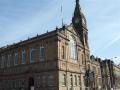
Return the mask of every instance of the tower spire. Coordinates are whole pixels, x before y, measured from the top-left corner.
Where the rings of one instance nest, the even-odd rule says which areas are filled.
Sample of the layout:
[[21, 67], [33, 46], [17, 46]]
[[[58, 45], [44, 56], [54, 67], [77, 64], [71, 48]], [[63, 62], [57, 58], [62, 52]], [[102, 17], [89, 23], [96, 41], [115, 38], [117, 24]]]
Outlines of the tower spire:
[[74, 16], [79, 15], [80, 15], [80, 12], [81, 8], [80, 10], [79, 0], [76, 0], [76, 4], [74, 14]]
[[[76, 0], [76, 3], [74, 13], [72, 20], [72, 22], [76, 27], [76, 23], [77, 24], [80, 24], [81, 22], [81, 11], [79, 3], [79, 0]], [[79, 25], [77, 25], [77, 26], [81, 26]]]
[[78, 5], [79, 7], [79, 0], [76, 0], [76, 7]]
[[81, 10], [79, 2], [79, 0], [76, 0], [76, 4], [73, 17], [72, 18], [72, 22], [73, 26], [78, 33], [80, 37], [80, 39], [83, 44], [84, 45], [88, 46], [88, 38], [87, 40], [88, 34], [86, 24], [86, 20], [84, 15]]

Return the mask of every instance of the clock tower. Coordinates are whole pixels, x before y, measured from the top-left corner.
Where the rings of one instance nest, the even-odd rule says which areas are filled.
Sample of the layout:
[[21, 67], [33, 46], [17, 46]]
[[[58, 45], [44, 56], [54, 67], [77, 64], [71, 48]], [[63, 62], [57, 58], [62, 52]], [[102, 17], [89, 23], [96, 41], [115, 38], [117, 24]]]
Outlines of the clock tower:
[[79, 0], [76, 0], [76, 4], [73, 17], [72, 19], [72, 23], [76, 31], [79, 33], [80, 39], [83, 45], [87, 47], [88, 49], [88, 32], [87, 28], [86, 21], [85, 17], [81, 10], [79, 3]]

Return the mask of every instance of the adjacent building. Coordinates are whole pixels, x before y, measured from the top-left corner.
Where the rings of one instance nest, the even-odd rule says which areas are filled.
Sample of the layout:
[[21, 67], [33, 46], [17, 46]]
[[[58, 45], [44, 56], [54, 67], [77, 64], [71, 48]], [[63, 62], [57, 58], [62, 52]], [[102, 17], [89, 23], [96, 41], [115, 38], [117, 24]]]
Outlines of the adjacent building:
[[109, 60], [105, 60], [101, 62], [101, 66], [102, 76], [103, 88], [106, 89], [110, 90], [111, 88], [114, 89], [120, 89], [120, 67], [119, 67], [112, 62], [114, 61], [112, 61], [108, 59]]
[[120, 67], [116, 65], [113, 65], [114, 75], [114, 82], [115, 82], [113, 87], [117, 89], [120, 89]]
[[[55, 30], [46, 33], [41, 35], [37, 35], [36, 37], [30, 38], [27, 40], [0, 48], [0, 90], [91, 90], [89, 89], [99, 90], [102, 88], [107, 87], [103, 85], [111, 85], [110, 88], [113, 87], [112, 84], [107, 83], [104, 81], [106, 76], [111, 80], [111, 75], [114, 77], [112, 82], [115, 85], [119, 86], [119, 84], [116, 84], [114, 80], [116, 76], [119, 77], [119, 74], [120, 70], [114, 65], [111, 67], [108, 62], [104, 61], [103, 60], [102, 62], [100, 58], [95, 58], [94, 56], [90, 56], [90, 52], [88, 40], [88, 32], [86, 19], [84, 15], [81, 11], [80, 5], [79, 4], [79, 0], [76, 0], [76, 4], [74, 14], [72, 19], [72, 23], [69, 25], [64, 25], [60, 28], [55, 27]], [[114, 72], [110, 72], [111, 68], [115, 71], [116, 71], [114, 76], [113, 73]], [[109, 68], [109, 75], [105, 75], [108, 70]]]

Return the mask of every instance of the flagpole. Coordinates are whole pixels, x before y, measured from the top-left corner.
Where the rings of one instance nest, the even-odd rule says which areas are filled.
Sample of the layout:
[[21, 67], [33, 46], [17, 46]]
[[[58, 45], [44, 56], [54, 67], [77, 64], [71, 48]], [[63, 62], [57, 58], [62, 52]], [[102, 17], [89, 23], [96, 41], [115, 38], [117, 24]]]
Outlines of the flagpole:
[[64, 23], [63, 20], [63, 8], [61, 3], [61, 16], [62, 26], [62, 28]]

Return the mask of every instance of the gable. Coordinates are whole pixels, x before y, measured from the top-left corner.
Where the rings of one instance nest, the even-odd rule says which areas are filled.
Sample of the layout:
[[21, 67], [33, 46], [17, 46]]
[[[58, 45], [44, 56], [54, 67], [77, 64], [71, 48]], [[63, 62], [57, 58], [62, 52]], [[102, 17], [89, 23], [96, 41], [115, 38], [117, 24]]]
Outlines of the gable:
[[68, 39], [69, 39], [69, 35], [70, 36], [74, 37], [77, 43], [82, 44], [80, 40], [80, 36], [79, 35], [77, 31], [76, 33], [75, 27], [74, 29], [73, 25], [69, 25], [71, 26], [67, 26], [65, 29], [65, 33]]

